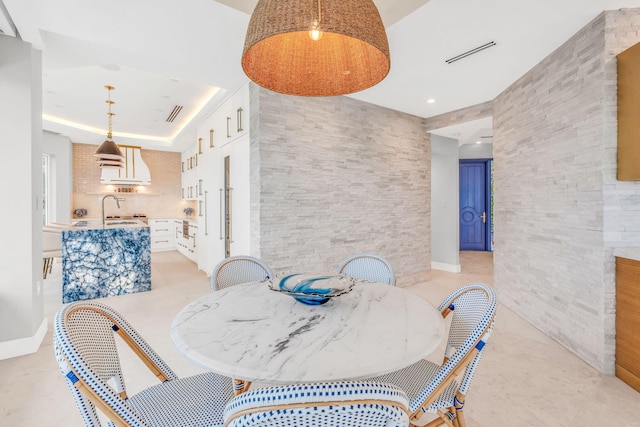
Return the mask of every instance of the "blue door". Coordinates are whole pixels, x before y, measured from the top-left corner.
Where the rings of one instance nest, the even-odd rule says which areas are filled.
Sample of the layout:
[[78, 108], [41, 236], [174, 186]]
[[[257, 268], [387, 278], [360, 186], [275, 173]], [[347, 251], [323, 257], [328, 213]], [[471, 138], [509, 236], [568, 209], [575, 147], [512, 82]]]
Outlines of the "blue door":
[[490, 213], [488, 207], [490, 203], [490, 170], [488, 160], [461, 160], [459, 181], [460, 189], [460, 199], [459, 203], [460, 213], [460, 250], [470, 250], [483, 251], [492, 249], [486, 236], [489, 236]]

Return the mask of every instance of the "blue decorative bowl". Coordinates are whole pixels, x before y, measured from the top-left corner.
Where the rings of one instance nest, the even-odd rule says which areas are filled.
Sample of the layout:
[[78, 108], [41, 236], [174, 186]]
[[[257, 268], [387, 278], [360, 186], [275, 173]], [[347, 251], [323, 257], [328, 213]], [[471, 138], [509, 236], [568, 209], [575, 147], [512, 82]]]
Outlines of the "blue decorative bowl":
[[283, 293], [290, 296], [301, 303], [309, 305], [320, 305], [326, 303], [332, 298], [348, 293], [352, 289], [354, 282], [351, 278], [343, 275], [331, 276], [314, 276], [298, 274], [292, 274], [279, 279], [274, 279], [270, 281], [270, 289]]

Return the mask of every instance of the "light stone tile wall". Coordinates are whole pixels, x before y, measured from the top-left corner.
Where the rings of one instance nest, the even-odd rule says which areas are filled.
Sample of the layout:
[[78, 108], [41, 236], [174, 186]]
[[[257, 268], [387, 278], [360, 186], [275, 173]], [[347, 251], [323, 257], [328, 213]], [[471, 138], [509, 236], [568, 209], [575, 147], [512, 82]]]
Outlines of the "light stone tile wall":
[[[190, 207], [196, 209], [195, 201], [182, 201], [181, 196], [181, 153], [142, 149], [141, 154], [143, 159], [149, 168], [151, 177], [151, 186], [141, 186], [140, 192], [155, 193], [151, 196], [132, 193], [122, 193], [117, 196], [125, 200], [121, 203], [121, 209], [117, 209], [113, 200], [105, 203], [105, 211], [107, 215], [131, 215], [135, 213], [142, 213], [152, 218], [184, 218], [183, 208]], [[94, 145], [73, 143], [72, 147], [73, 167], [73, 184], [72, 211], [79, 208], [84, 208], [88, 210], [87, 218], [99, 218], [101, 214], [101, 200], [103, 196], [102, 192], [113, 191], [116, 186], [100, 184], [100, 169], [96, 164], [93, 154], [98, 147]]]
[[429, 131], [457, 124], [492, 116], [493, 110], [493, 101], [488, 101], [483, 103], [470, 106], [436, 116], [430, 117], [426, 119], [426, 130]]
[[[604, 167], [604, 235], [605, 257], [604, 288], [604, 319], [606, 355], [615, 355], [615, 263], [614, 252], [632, 252], [640, 247], [640, 182], [616, 181], [617, 149], [617, 64], [615, 56], [640, 41], [640, 9], [624, 9], [617, 11], [610, 11], [605, 14], [605, 48], [604, 57], [605, 65], [604, 97], [603, 101], [604, 111], [604, 153], [603, 157]], [[613, 371], [615, 357], [607, 358], [607, 369]]]
[[[259, 216], [259, 230], [253, 232], [253, 240], [259, 234], [259, 256], [277, 271], [306, 272], [333, 272], [342, 259], [356, 253], [374, 253], [384, 256], [392, 263], [400, 286], [428, 279], [430, 266], [430, 146], [423, 119], [345, 97], [317, 98], [294, 97], [274, 93], [252, 85], [252, 115], [260, 114], [252, 119], [252, 156], [259, 156], [259, 172], [252, 169], [252, 187], [258, 186], [260, 192], [252, 191], [252, 224]], [[252, 158], [253, 169], [257, 160]]]
[[[623, 242], [638, 246], [638, 212], [640, 205], [637, 183], [619, 183], [615, 182], [616, 118], [616, 89], [615, 54], [639, 40], [638, 9], [603, 13], [494, 100], [495, 220], [496, 244], [494, 258], [495, 282], [501, 301], [600, 371], [613, 375], [615, 355], [613, 247]], [[622, 214], [631, 210], [636, 214]]]

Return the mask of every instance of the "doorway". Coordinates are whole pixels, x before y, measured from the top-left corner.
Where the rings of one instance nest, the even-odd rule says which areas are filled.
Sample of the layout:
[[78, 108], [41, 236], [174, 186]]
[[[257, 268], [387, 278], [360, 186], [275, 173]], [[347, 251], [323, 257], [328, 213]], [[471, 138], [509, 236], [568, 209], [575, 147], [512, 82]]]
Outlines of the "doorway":
[[471, 160], [460, 160], [459, 167], [459, 196], [460, 250], [479, 251], [493, 251], [493, 231], [492, 227], [493, 201], [493, 164], [492, 159], [473, 159]]

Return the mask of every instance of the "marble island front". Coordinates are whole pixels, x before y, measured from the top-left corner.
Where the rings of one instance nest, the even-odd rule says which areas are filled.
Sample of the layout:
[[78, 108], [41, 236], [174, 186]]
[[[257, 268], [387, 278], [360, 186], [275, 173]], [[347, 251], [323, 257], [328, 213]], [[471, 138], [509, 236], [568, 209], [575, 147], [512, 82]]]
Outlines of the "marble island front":
[[79, 221], [73, 228], [62, 232], [62, 293], [63, 303], [147, 291], [151, 290], [150, 228], [141, 221], [113, 221], [104, 225], [97, 221]]

